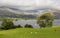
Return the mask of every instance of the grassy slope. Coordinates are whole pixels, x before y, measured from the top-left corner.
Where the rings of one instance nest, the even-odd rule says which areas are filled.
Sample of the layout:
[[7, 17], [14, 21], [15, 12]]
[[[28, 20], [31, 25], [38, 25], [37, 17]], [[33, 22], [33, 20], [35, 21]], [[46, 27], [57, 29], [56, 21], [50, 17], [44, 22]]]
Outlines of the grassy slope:
[[[38, 29], [27, 28], [23, 29], [25, 28], [19, 28], [15, 29], [7, 30], [0, 31], [0, 38], [60, 38], [60, 27], [52, 27], [54, 28], [50, 28]], [[54, 31], [55, 30], [57, 31]]]

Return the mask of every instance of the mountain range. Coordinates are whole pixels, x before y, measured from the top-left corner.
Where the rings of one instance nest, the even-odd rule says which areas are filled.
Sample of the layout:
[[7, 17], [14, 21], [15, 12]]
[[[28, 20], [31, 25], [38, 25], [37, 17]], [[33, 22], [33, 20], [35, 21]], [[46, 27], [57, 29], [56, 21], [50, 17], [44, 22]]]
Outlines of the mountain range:
[[16, 7], [4, 6], [0, 6], [0, 17], [5, 17], [18, 18], [35, 18], [39, 15], [40, 15], [45, 12], [50, 12], [48, 11], [52, 12], [53, 16], [54, 14], [55, 19], [60, 19], [60, 10], [53, 8], [47, 8], [49, 7], [44, 8], [40, 8], [32, 10], [25, 10], [17, 9]]

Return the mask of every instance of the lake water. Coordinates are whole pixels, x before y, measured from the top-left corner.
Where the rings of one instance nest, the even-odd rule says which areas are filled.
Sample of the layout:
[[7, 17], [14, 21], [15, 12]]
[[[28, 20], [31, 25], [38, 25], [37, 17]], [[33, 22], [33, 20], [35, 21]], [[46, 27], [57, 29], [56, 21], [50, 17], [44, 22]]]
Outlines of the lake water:
[[[38, 25], [36, 20], [16, 20], [18, 21], [13, 21], [14, 25], [20, 25], [24, 27], [24, 25], [29, 24], [33, 26], [35, 28], [40, 28], [39, 25]], [[53, 23], [54, 26], [59, 26], [60, 24], [60, 20], [54, 20]], [[2, 24], [1, 20], [0, 23], [1, 24]]]

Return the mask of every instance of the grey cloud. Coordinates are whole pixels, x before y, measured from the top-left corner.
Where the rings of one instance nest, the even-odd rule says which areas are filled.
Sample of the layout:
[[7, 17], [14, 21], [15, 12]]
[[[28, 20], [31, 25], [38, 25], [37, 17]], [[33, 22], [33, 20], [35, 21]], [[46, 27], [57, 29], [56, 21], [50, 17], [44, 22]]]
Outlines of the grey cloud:
[[20, 9], [27, 10], [31, 9], [35, 9], [40, 7], [44, 7], [47, 6], [45, 7], [49, 6], [55, 8], [60, 9], [60, 0], [0, 0], [0, 7], [2, 5], [7, 6], [11, 5], [12, 6], [17, 6], [19, 10]]

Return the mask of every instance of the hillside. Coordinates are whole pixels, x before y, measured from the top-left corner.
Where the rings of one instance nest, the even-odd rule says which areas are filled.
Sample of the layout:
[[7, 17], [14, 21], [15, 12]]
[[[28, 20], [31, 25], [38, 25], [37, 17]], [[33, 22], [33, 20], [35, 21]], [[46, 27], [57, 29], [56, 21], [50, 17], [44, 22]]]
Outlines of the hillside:
[[[14, 11], [14, 10], [7, 8], [4, 7], [4, 8], [0, 8], [0, 16], [2, 19], [3, 17], [10, 17], [10, 18], [35, 18], [36, 16], [33, 15], [26, 15], [23, 13], [20, 12], [19, 14], [17, 14], [18, 13], [18, 11]], [[21, 14], [20, 13], [21, 13]]]
[[16, 8], [10, 7], [6, 7], [2, 6], [1, 8], [0, 6], [0, 17], [4, 17], [17, 18], [31, 18], [35, 19], [40, 13], [40, 15], [45, 12], [49, 12], [49, 11], [54, 15], [55, 19], [60, 19], [60, 10], [59, 10], [52, 8], [41, 8], [33, 10], [21, 10], [20, 8], [20, 10]]
[[[38, 29], [26, 28], [20, 28], [7, 30], [0, 31], [0, 38], [60, 38], [60, 27], [51, 27], [53, 28], [48, 28]], [[55, 32], [55, 30], [56, 30], [56, 31]]]
[[54, 9], [49, 10], [52, 12], [55, 18], [56, 19], [60, 19], [60, 10]]

